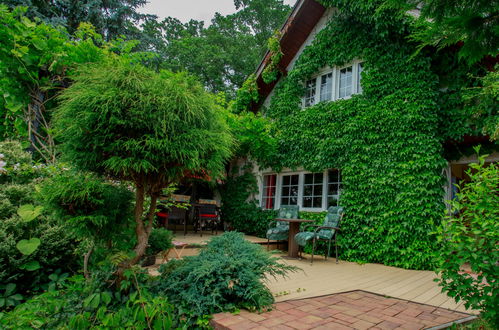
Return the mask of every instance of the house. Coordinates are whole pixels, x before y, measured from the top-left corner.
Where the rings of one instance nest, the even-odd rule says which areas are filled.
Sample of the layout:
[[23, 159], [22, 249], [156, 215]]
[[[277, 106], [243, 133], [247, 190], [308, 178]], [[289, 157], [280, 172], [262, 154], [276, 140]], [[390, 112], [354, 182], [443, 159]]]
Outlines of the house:
[[[377, 262], [408, 268], [432, 268], [431, 254], [437, 249], [432, 234], [445, 211], [444, 200], [452, 198], [453, 184], [466, 179], [466, 164], [476, 159], [471, 146], [485, 144], [490, 152], [489, 162], [499, 161], [498, 146], [481, 134], [478, 124], [466, 121], [465, 107], [456, 100], [470, 83], [469, 71], [455, 59], [457, 55], [450, 49], [441, 53], [427, 48], [416, 55], [416, 45], [406, 37], [414, 29], [413, 20], [417, 13], [408, 13], [403, 17], [375, 2], [351, 2], [299, 0], [281, 30], [279, 41], [281, 56], [268, 51], [255, 73], [260, 99], [251, 106], [254, 111], [262, 113], [276, 123], [272, 133], [277, 141], [276, 155], [267, 161], [273, 166], [255, 166], [253, 170], [259, 189], [257, 199], [261, 209], [277, 209], [283, 205], [298, 205], [302, 211], [322, 212], [332, 205], [342, 204], [347, 211], [342, 234], [343, 257], [361, 262]], [[278, 70], [276, 80], [265, 82], [265, 72], [269, 67]]]

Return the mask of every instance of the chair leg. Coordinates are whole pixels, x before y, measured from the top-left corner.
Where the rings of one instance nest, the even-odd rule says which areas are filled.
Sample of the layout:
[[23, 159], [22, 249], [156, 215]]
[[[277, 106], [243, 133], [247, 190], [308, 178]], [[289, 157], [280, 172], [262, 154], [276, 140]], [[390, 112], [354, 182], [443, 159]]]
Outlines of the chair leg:
[[268, 237], [267, 244], [267, 251], [269, 251], [270, 245], [270, 240]]
[[314, 256], [315, 248], [316, 240], [314, 236], [313, 241], [312, 255], [311, 258], [311, 265], [313, 264]]
[[337, 242], [337, 238], [335, 234], [335, 248], [336, 262], [338, 265], [338, 251]]
[[325, 260], [327, 260], [328, 256], [329, 258], [330, 253], [331, 239], [328, 241], [328, 247], [327, 254], [325, 256]]

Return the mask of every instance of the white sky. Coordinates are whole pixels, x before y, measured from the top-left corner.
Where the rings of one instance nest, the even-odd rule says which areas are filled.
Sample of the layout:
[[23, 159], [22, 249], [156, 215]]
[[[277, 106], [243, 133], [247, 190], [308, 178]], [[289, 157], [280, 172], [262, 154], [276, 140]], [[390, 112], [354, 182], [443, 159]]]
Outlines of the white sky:
[[[216, 12], [226, 15], [236, 11], [232, 0], [149, 0], [149, 3], [138, 10], [141, 12], [147, 14], [152, 14], [156, 15], [161, 19], [170, 16], [177, 18], [183, 22], [187, 22], [191, 19], [205, 21], [207, 26], [208, 25]], [[297, 0], [284, 0], [284, 4], [293, 5]]]

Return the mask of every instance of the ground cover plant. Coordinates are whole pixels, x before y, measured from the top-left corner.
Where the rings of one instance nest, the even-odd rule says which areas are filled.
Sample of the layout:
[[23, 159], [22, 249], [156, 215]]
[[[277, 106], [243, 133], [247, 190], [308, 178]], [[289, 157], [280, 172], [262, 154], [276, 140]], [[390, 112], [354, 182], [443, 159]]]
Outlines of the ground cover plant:
[[262, 281], [268, 277], [285, 276], [288, 271], [296, 271], [295, 267], [280, 263], [278, 257], [274, 257], [261, 246], [245, 240], [243, 234], [235, 232], [227, 232], [220, 236], [212, 238], [206, 247], [202, 250], [198, 256], [186, 257], [180, 261], [169, 262], [160, 268], [161, 275], [155, 289], [159, 293], [168, 297], [178, 310], [180, 317], [184, 317], [191, 322], [195, 322], [199, 316], [225, 311], [235, 311], [240, 308], [259, 311], [269, 308], [274, 301], [273, 295]]

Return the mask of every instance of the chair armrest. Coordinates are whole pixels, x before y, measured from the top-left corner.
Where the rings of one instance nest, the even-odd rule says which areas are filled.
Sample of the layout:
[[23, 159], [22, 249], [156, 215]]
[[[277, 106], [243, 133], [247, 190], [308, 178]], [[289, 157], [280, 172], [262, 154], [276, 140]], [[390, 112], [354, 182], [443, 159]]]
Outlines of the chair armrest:
[[275, 220], [271, 220], [269, 221], [267, 229], [268, 229], [272, 228], [274, 224], [277, 224], [277, 220], [273, 219]]
[[304, 225], [303, 230], [300, 231], [302, 232], [306, 232], [308, 228], [313, 227], [319, 227], [319, 225], [311, 224], [309, 224], [305, 226]]
[[324, 229], [328, 229], [340, 231], [341, 229], [337, 227], [323, 226], [318, 226], [320, 227], [316, 228], [315, 232], [319, 232], [317, 231]]

